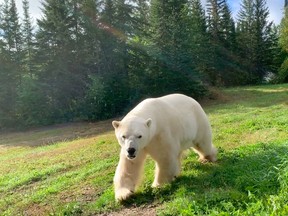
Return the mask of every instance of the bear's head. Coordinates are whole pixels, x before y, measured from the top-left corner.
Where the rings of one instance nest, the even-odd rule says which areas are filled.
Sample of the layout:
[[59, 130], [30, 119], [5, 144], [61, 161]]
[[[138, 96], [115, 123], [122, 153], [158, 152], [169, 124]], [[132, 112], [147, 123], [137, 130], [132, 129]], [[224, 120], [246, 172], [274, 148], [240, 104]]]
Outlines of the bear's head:
[[141, 150], [146, 146], [147, 146], [150, 140], [150, 130], [152, 121], [149, 117], [149, 119], [143, 119], [138, 117], [134, 117], [132, 118], [124, 119], [121, 121], [113, 121], [112, 124], [115, 130], [115, 134], [121, 147], [121, 151], [125, 154], [127, 158], [131, 160], [135, 159]]

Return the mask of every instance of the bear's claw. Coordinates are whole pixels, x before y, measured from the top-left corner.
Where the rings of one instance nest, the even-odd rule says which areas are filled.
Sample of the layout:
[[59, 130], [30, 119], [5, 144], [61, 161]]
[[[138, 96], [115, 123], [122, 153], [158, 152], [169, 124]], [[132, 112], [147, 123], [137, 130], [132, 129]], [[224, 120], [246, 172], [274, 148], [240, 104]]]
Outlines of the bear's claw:
[[115, 193], [115, 197], [116, 201], [122, 201], [126, 200], [132, 195], [133, 195], [134, 192], [126, 188], [122, 188], [118, 189]]

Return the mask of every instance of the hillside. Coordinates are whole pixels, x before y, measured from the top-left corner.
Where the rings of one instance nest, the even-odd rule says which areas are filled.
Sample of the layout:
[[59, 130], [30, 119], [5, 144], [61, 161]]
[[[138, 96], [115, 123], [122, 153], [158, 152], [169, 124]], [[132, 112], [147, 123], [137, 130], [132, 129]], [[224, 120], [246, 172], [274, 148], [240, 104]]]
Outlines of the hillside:
[[149, 159], [145, 167], [145, 178], [136, 195], [130, 200], [122, 204], [115, 203], [112, 181], [118, 159], [119, 147], [112, 131], [111, 120], [94, 123], [77, 123], [38, 128], [22, 132], [0, 133], [0, 215], [143, 215], [253, 215], [257, 214], [288, 215], [288, 209], [288, 132], [288, 85], [267, 85], [224, 89], [214, 95], [214, 100], [202, 101], [203, 106], [209, 117], [213, 128], [214, 143], [219, 150], [219, 161], [214, 164], [200, 164], [192, 150], [187, 152], [183, 160], [183, 168], [181, 176], [173, 183], [160, 189], [150, 189], [153, 178], [153, 162]]

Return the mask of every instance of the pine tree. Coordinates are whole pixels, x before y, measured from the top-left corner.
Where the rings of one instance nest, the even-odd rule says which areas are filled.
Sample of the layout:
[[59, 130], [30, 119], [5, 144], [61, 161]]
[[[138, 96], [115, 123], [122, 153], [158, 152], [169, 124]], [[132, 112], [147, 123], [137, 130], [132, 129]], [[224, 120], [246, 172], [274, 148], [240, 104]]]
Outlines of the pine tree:
[[226, 1], [224, 0], [207, 0], [207, 5], [208, 23], [208, 30], [212, 37], [214, 41], [221, 41], [222, 37], [221, 21], [223, 8]]
[[227, 0], [208, 0], [207, 4], [208, 24], [208, 32], [210, 33], [211, 37], [211, 38], [214, 42], [215, 43], [228, 49], [234, 49], [233, 44], [235, 44], [235, 25], [234, 20], [233, 20], [231, 11], [226, 1]]
[[138, 35], [147, 36], [149, 29], [149, 20], [150, 12], [149, 1], [147, 0], [136, 0], [135, 3], [137, 5], [134, 10], [134, 13], [133, 13], [136, 20], [136, 25], [135, 23], [133, 27], [136, 29], [134, 30], [137, 34]]
[[229, 8], [227, 3], [226, 2], [223, 4], [222, 13], [222, 18], [220, 24], [221, 22], [220, 28], [221, 26], [222, 38], [223, 42], [225, 47], [230, 50], [233, 51], [235, 50], [236, 40], [235, 24], [233, 18], [232, 19], [232, 14]]
[[17, 9], [16, 7], [15, 0], [6, 0], [3, 5], [2, 10], [0, 24], [0, 28], [1, 36], [0, 40], [1, 44], [0, 51], [0, 112], [0, 128], [6, 125], [14, 125], [17, 121], [16, 103], [17, 101], [17, 88], [20, 84], [22, 79], [23, 74], [22, 65], [22, 45], [20, 27]]
[[228, 47], [232, 45], [234, 43], [235, 37], [235, 25], [230, 8], [229, 7], [226, 0], [208, 0], [207, 3], [208, 25], [208, 31], [211, 35], [213, 40], [217, 42], [217, 41], [220, 42]]
[[256, 53], [255, 66], [256, 74], [259, 78], [259, 80], [263, 79], [264, 76], [266, 72], [270, 69], [269, 66], [269, 59], [273, 58], [271, 54], [271, 47], [269, 43], [269, 38], [272, 28], [272, 22], [268, 21], [269, 14], [269, 10], [266, 4], [266, 0], [255, 0], [255, 40], [255, 55]]
[[150, 90], [146, 83], [150, 80], [148, 69], [152, 62], [152, 58], [148, 54], [149, 49], [147, 45], [148, 44], [150, 25], [149, 27], [149, 22], [150, 10], [149, 1], [145, 0], [136, 0], [133, 9], [132, 13], [133, 17], [132, 28], [132, 33], [131, 38], [128, 42], [129, 51], [129, 63], [128, 61], [129, 71], [128, 76], [130, 89], [129, 92], [131, 103], [138, 102], [139, 98], [143, 98], [150, 94]]
[[[112, 95], [111, 92], [106, 90], [109, 89], [109, 84], [107, 84], [106, 77], [109, 77], [115, 69], [114, 62], [115, 55], [114, 50], [116, 40], [112, 33], [114, 29], [112, 25], [114, 21], [114, 5], [112, 0], [105, 0], [101, 5], [104, 9], [100, 12], [98, 6], [97, 8], [98, 1], [90, 0], [86, 0], [83, 4], [82, 11], [84, 15], [84, 20], [83, 27], [85, 32], [83, 36], [84, 42], [85, 62], [85, 66], [88, 70], [88, 77], [85, 95], [83, 103], [85, 108], [83, 114], [86, 118], [95, 120], [96, 119], [109, 118], [112, 114], [111, 110], [113, 106], [110, 101], [106, 100], [107, 94]], [[107, 107], [107, 113], [105, 110]]]
[[266, 72], [269, 70], [270, 60], [268, 60], [272, 58], [272, 45], [271, 40], [272, 22], [268, 22], [269, 11], [265, 0], [243, 0], [239, 14], [238, 23], [238, 43], [241, 50], [240, 52], [242, 56], [247, 64], [250, 75], [250, 82], [258, 82], [262, 80]]
[[196, 67], [195, 68], [201, 75], [205, 77], [204, 81], [209, 82], [209, 75], [212, 70], [213, 64], [211, 60], [211, 54], [210, 50], [211, 46], [207, 32], [206, 19], [204, 9], [201, 4], [200, 0], [192, 0], [190, 3], [190, 28], [191, 30], [189, 35], [190, 39], [191, 49], [191, 56], [193, 63]]
[[35, 55], [34, 56], [35, 50], [35, 39], [33, 31], [32, 21], [30, 17], [29, 10], [29, 5], [28, 0], [22, 0], [24, 15], [21, 28], [22, 38], [23, 43], [22, 44], [23, 53], [22, 58], [23, 70], [23, 74], [21, 83], [17, 87], [17, 101], [16, 106], [18, 119], [19, 121], [19, 125], [23, 126], [27, 126], [37, 122], [34, 117], [35, 112], [33, 111], [38, 107], [39, 99], [39, 95], [37, 95], [38, 91], [36, 90], [37, 80], [35, 75], [36, 69], [34, 61]]
[[40, 70], [38, 74], [38, 79], [42, 86], [42, 91], [43, 97], [46, 103], [44, 106], [46, 106], [45, 110], [47, 121], [55, 119], [68, 121], [72, 119], [75, 115], [78, 97], [83, 97], [82, 93], [85, 83], [83, 80], [83, 73], [85, 77], [85, 71], [81, 71], [81, 66], [77, 59], [75, 52], [77, 52], [75, 44], [78, 39], [78, 23], [75, 19], [75, 5], [76, 1], [58, 0], [47, 0], [42, 3], [43, 7], [43, 17], [38, 21], [37, 42], [37, 56], [38, 66]]
[[[104, 45], [109, 49], [102, 49], [106, 57], [110, 62], [104, 61], [106, 67], [110, 67], [110, 70], [107, 70], [104, 76], [106, 84], [114, 94], [113, 95], [107, 92], [106, 97], [106, 101], [109, 101], [109, 107], [107, 107], [112, 115], [116, 115], [121, 113], [125, 104], [129, 103], [129, 94], [130, 90], [128, 74], [129, 69], [128, 67], [130, 56], [129, 52], [128, 37], [133, 35], [133, 29], [132, 25], [133, 21], [132, 12], [134, 6], [130, 4], [124, 0], [119, 0], [111, 2], [107, 1], [105, 10], [102, 17], [107, 20], [109, 30], [104, 33], [106, 37], [100, 42]], [[107, 14], [110, 14], [111, 18], [108, 18]]]
[[282, 82], [288, 82], [288, 8], [286, 5], [285, 9], [284, 16], [281, 22], [280, 27], [280, 33], [279, 44], [282, 50], [283, 60], [283, 61], [280, 68], [279, 69], [279, 81]]
[[19, 19], [17, 10], [15, 0], [6, 0], [4, 5], [3, 12], [3, 18], [4, 18], [1, 24], [1, 28], [3, 32], [3, 40], [5, 44], [5, 50], [10, 53], [8, 54], [11, 56], [12, 60], [20, 64], [21, 54], [21, 47], [22, 43], [21, 38], [22, 38], [20, 28]]
[[243, 60], [243, 63], [245, 66], [250, 75], [249, 76], [250, 81], [248, 82], [252, 82], [253, 78], [254, 63], [253, 65], [253, 63], [255, 58], [253, 49], [255, 43], [254, 30], [254, 21], [255, 15], [254, 17], [255, 11], [253, 1], [249, 0], [243, 0], [241, 4], [240, 10], [238, 14], [237, 31], [237, 41], [238, 51], [240, 56]]
[[241, 84], [242, 81], [239, 82], [239, 76], [237, 76], [239, 73], [239, 68], [236, 56], [236, 48], [235, 43], [236, 39], [235, 24], [231, 14], [231, 12], [227, 3], [226, 0], [207, 0], [207, 6], [208, 32], [210, 36], [211, 44], [210, 52], [213, 63], [213, 70], [210, 70], [210, 80], [213, 85], [226, 85]]
[[[99, 59], [99, 68], [98, 73], [94, 73], [90, 77], [91, 82], [88, 88], [88, 96], [86, 99], [86, 105], [88, 102], [88, 108], [87, 112], [90, 117], [96, 119], [102, 117], [107, 118], [122, 113], [122, 111], [129, 102], [129, 94], [130, 88], [128, 74], [129, 68], [128, 66], [130, 59], [128, 40], [128, 34], [130, 37], [133, 35], [132, 18], [131, 14], [134, 6], [122, 0], [113, 1], [109, 0], [105, 0], [100, 15], [95, 19], [95, 23], [98, 28], [94, 29], [89, 27], [86, 30], [88, 34], [98, 34], [98, 37], [94, 35], [94, 38], [98, 38], [98, 41], [99, 48], [94, 51], [98, 51]], [[93, 108], [93, 106], [98, 108]]]
[[280, 45], [284, 51], [288, 53], [288, 7], [286, 7], [284, 12], [284, 16], [281, 22], [280, 27], [280, 36], [279, 41]]
[[198, 81], [199, 81], [191, 56], [190, 40], [189, 36], [190, 34], [188, 1], [184, 0], [167, 1], [161, 0], [153, 0], [151, 3], [151, 42], [152, 46], [150, 53], [154, 56], [155, 60], [152, 70], [151, 79], [155, 83], [150, 83], [149, 86], [154, 87], [155, 94], [162, 94], [170, 92], [181, 92], [192, 95], [197, 97], [203, 93]]
[[23, 42], [23, 52], [24, 66], [27, 72], [30, 76], [32, 76], [33, 66], [33, 56], [35, 49], [35, 45], [32, 22], [29, 12], [29, 4], [28, 0], [23, 0], [22, 4], [23, 4], [24, 17], [23, 22], [22, 28]]

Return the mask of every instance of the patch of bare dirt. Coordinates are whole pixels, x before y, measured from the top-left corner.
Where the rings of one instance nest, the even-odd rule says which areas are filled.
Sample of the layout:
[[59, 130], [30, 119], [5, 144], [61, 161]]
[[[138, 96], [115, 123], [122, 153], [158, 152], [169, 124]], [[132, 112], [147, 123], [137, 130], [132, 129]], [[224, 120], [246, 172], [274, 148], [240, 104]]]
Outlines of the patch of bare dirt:
[[87, 185], [85, 186], [79, 190], [75, 189], [75, 191], [71, 193], [71, 191], [64, 191], [58, 195], [63, 202], [68, 203], [73, 202], [75, 201], [83, 203], [87, 203], [95, 201], [98, 196], [99, 193], [91, 186]]
[[52, 214], [50, 213], [54, 211], [51, 208], [51, 206], [47, 205], [31, 204], [33, 205], [30, 205], [27, 209], [23, 211], [23, 215], [26, 216], [45, 216], [50, 214]]
[[113, 212], [109, 213], [99, 214], [102, 216], [155, 216], [156, 214], [156, 206], [154, 205], [146, 205], [148, 206], [135, 207], [131, 207], [123, 209], [117, 212]]

